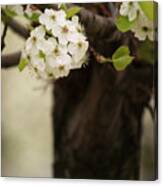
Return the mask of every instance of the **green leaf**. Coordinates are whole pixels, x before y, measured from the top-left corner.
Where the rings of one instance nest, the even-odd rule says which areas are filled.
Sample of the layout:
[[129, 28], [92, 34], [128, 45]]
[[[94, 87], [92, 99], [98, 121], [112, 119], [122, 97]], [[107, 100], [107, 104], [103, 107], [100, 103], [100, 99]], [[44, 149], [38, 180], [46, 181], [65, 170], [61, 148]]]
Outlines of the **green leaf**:
[[133, 21], [129, 21], [127, 16], [119, 16], [116, 20], [115, 25], [116, 23], [117, 28], [122, 32], [126, 32], [130, 30], [131, 30], [131, 29], [134, 25], [135, 24], [135, 20]]
[[65, 3], [61, 3], [60, 8], [61, 9], [65, 11], [66, 13], [68, 9]]
[[120, 47], [116, 50], [112, 56], [112, 59], [116, 59], [121, 57], [125, 55], [129, 55], [130, 52], [128, 47], [126, 46], [122, 46]]
[[18, 68], [20, 72], [24, 70], [24, 69], [27, 65], [29, 62], [27, 58], [22, 58], [19, 63]]
[[113, 66], [114, 66], [116, 70], [120, 71], [125, 69], [132, 61], [134, 57], [129, 55], [130, 52], [128, 47], [126, 46], [122, 46], [120, 47], [116, 50], [112, 56], [112, 58]]
[[132, 62], [133, 58], [132, 56], [125, 56], [123, 57], [122, 57], [118, 59], [113, 60], [113, 65], [117, 71], [122, 71], [123, 70]]
[[147, 2], [139, 2], [139, 4], [145, 15], [152, 21], [154, 20], [154, 15], [155, 11], [154, 8], [155, 10], [154, 2], [150, 1], [145, 1]]
[[78, 6], [74, 6], [70, 8], [67, 10], [67, 17], [68, 19], [72, 17], [76, 14], [80, 12], [81, 8], [78, 7]]

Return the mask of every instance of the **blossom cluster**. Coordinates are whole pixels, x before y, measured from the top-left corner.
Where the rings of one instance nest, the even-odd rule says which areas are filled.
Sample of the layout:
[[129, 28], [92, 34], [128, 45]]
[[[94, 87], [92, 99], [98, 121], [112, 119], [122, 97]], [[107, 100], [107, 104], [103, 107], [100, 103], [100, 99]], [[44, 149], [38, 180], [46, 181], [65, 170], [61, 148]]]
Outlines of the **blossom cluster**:
[[79, 17], [75, 15], [71, 19], [67, 19], [65, 11], [61, 10], [45, 9], [44, 13], [39, 16], [39, 25], [32, 30], [29, 37], [26, 42], [22, 55], [22, 59], [28, 60], [28, 67], [33, 71], [34, 71], [37, 76], [44, 79], [56, 79], [67, 76], [70, 72], [70, 70], [74, 69], [81, 68], [83, 64], [86, 60], [86, 53], [88, 49], [88, 42], [86, 37], [84, 34], [84, 30], [82, 26], [79, 22]]
[[145, 40], [147, 38], [152, 41], [154, 40], [154, 26], [153, 21], [149, 20], [140, 7], [138, 2], [124, 2], [121, 4], [120, 11], [120, 15], [125, 16], [127, 16], [129, 21], [135, 21], [135, 23], [132, 29], [130, 30], [134, 32], [135, 36], [136, 37], [140, 40]]

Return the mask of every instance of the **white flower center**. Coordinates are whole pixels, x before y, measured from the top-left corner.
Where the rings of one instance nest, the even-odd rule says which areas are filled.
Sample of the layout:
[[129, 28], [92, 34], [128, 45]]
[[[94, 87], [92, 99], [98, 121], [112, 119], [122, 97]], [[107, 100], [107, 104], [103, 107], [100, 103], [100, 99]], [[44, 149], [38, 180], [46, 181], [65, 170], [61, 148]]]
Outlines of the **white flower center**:
[[57, 56], [59, 56], [60, 52], [58, 48], [56, 47], [53, 52], [55, 52], [53, 53]]
[[143, 28], [142, 26], [142, 30], [145, 32], [148, 32], [149, 31], [148, 27], [144, 26]]
[[82, 48], [82, 42], [78, 42], [78, 47], [81, 48]]
[[64, 65], [60, 65], [59, 67], [59, 71], [63, 71], [65, 67]]
[[37, 39], [34, 35], [32, 38], [32, 42], [35, 43], [36, 43]]
[[56, 16], [54, 15], [52, 15], [51, 18], [54, 22], [56, 20]]
[[62, 33], [68, 33], [69, 31], [68, 27], [67, 26], [63, 26], [65, 27], [62, 27]]

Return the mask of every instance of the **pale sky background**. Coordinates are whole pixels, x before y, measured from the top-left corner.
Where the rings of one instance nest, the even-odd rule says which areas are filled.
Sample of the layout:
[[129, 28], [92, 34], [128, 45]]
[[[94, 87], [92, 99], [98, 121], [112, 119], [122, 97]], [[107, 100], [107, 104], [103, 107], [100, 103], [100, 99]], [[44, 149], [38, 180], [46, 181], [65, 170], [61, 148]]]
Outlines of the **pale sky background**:
[[[52, 153], [52, 129], [51, 131], [52, 123], [51, 119], [52, 99], [52, 86], [49, 86], [45, 92], [43, 89], [43, 84], [39, 81], [32, 78], [27, 70], [20, 73], [16, 67], [5, 70], [3, 69], [1, 73], [2, 93], [2, 161], [2, 176], [15, 176], [38, 177], [51, 177], [52, 173], [51, 168], [53, 160]], [[6, 53], [17, 51], [23, 47], [24, 41], [14, 34], [9, 30], [7, 33], [6, 41], [7, 45], [6, 49], [3, 51]]]

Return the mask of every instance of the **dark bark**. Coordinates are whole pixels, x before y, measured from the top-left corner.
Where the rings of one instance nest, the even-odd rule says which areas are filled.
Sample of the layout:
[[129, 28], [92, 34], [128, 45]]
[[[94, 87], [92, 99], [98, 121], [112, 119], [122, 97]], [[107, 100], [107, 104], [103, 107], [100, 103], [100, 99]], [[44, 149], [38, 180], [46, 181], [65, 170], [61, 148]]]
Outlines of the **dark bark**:
[[1, 50], [2, 52], [5, 46], [5, 38], [7, 31], [7, 26], [8, 28], [7, 24], [4, 24], [4, 28], [3, 33], [1, 37]]
[[[82, 17], [81, 20], [84, 24], [90, 44], [96, 51], [105, 56], [111, 56], [116, 49], [122, 45], [126, 45], [130, 48], [131, 52], [135, 57], [135, 61], [124, 72], [118, 72], [109, 64], [98, 64], [92, 55], [89, 56], [89, 65], [85, 68], [71, 72], [69, 76], [64, 79], [59, 80], [55, 82], [54, 94], [55, 104], [53, 111], [54, 141], [54, 154], [55, 162], [53, 168], [54, 177], [61, 178], [119, 179], [139, 179], [140, 163], [140, 146], [142, 130], [142, 116], [145, 108], [148, 104], [153, 92], [153, 74], [154, 69], [152, 65], [137, 60], [137, 49], [139, 46], [138, 41], [134, 38], [132, 33], [128, 32], [124, 34], [120, 33], [116, 28], [113, 19], [103, 19], [99, 16], [94, 18], [92, 13], [86, 13], [86, 18]], [[100, 24], [95, 26], [94, 22], [99, 22]], [[105, 25], [103, 29], [102, 25]]]
[[15, 53], [3, 55], [1, 57], [1, 67], [4, 68], [8, 68], [13, 67], [17, 65], [18, 65], [19, 61], [20, 61], [21, 53], [22, 52], [17, 52]]
[[116, 72], [110, 64], [97, 64], [91, 56], [90, 62], [87, 68], [71, 72], [70, 76], [64, 79], [58, 80], [55, 84], [54, 92], [55, 106], [53, 112], [53, 123], [55, 136], [54, 145], [55, 152], [54, 177], [61, 178], [75, 178], [108, 179], [139, 179], [140, 159], [141, 123], [144, 108], [148, 103], [152, 93], [153, 83], [153, 66], [143, 63], [135, 63], [131, 65], [123, 72]]

